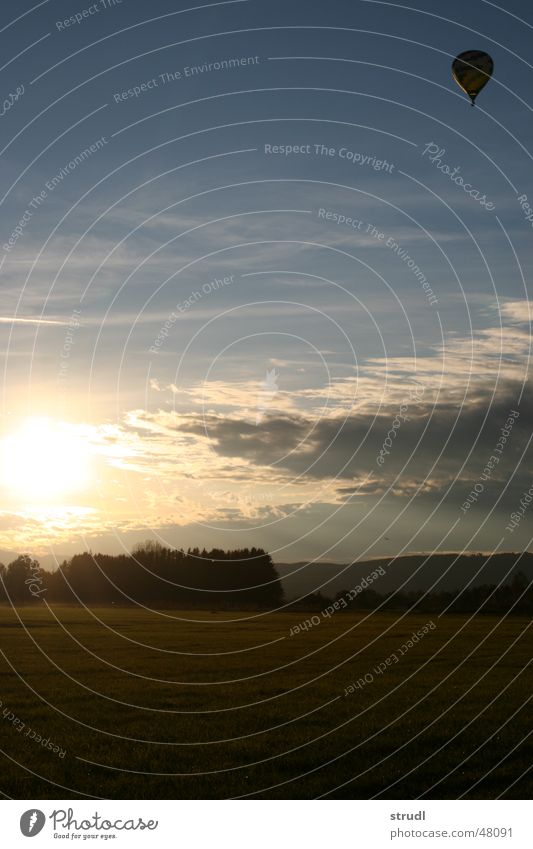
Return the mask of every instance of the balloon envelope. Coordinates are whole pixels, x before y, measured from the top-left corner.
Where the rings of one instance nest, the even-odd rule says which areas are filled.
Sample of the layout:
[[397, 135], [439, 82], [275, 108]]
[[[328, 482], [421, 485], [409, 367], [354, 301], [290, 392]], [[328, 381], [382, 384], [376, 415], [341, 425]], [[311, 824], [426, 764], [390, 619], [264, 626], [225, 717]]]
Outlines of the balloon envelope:
[[476, 97], [489, 80], [494, 70], [494, 64], [490, 55], [484, 52], [470, 50], [462, 53], [457, 56], [452, 64], [452, 70], [454, 78], [458, 84], [470, 97], [473, 105]]

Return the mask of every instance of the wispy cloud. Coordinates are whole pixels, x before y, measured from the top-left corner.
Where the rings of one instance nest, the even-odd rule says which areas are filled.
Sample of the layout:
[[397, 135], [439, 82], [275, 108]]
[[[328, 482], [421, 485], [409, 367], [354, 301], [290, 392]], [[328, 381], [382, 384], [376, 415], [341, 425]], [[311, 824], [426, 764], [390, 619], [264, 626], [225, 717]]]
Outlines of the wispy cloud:
[[499, 304], [501, 314], [512, 323], [521, 324], [528, 324], [532, 322], [533, 318], [533, 303], [529, 300], [522, 299], [520, 300], [510, 300]]
[[58, 320], [44, 319], [37, 317], [24, 317], [4, 316], [0, 316], [0, 324], [10, 324], [14, 323], [19, 324], [48, 325], [57, 325], [61, 326], [67, 324], [67, 322]]

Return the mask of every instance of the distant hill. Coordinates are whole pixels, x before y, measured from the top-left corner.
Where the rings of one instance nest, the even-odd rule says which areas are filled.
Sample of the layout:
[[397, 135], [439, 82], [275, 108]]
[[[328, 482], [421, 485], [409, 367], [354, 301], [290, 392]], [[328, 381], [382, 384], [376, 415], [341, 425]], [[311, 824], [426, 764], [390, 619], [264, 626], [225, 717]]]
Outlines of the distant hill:
[[20, 554], [28, 553], [39, 561], [40, 567], [48, 571], [54, 571], [64, 560], [69, 559], [70, 555], [33, 555], [30, 549], [22, 549], [18, 552], [7, 550], [0, 550], [0, 563], [6, 566], [10, 563], [17, 559]]
[[518, 573], [523, 573], [529, 581], [533, 580], [533, 554], [528, 552], [522, 553], [505, 552], [496, 554], [422, 554], [383, 558], [362, 561], [352, 565], [332, 563], [309, 563], [275, 564], [287, 601], [317, 592], [332, 598], [342, 591], [353, 589], [380, 567], [386, 572], [370, 584], [373, 591], [383, 594], [397, 590], [403, 585], [403, 591], [407, 592], [420, 590], [425, 591], [433, 587], [433, 592], [454, 591], [470, 586], [509, 584]]
[[0, 563], [6, 566], [17, 558], [18, 554], [14, 552], [7, 550], [0, 550]]
[[65, 560], [69, 560], [72, 556], [72, 555], [49, 554], [51, 555], [36, 555], [36, 559], [38, 560], [41, 567], [47, 571], [55, 571]]

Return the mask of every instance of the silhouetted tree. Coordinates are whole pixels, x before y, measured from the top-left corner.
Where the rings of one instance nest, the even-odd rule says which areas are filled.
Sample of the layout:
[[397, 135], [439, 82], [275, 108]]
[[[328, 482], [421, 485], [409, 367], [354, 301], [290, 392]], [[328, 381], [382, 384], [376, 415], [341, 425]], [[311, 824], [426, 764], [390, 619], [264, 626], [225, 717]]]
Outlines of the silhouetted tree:
[[6, 590], [5, 586], [6, 568], [4, 564], [0, 564], [0, 602], [6, 602], [7, 600]]
[[42, 580], [42, 573], [38, 561], [33, 559], [28, 555], [20, 555], [17, 559], [10, 563], [5, 571], [4, 582], [5, 587], [8, 598], [13, 604], [18, 605], [36, 601], [36, 596], [30, 591], [30, 587], [35, 584], [43, 589]]
[[86, 553], [77, 555], [62, 565], [50, 583], [51, 596], [63, 601], [67, 598], [72, 602], [80, 601], [85, 604], [134, 603], [156, 606], [171, 606], [233, 608], [244, 606], [274, 607], [281, 603], [283, 596], [280, 580], [269, 555], [261, 549], [245, 549], [226, 552], [220, 549], [206, 550], [192, 549], [186, 553], [180, 549], [170, 549], [154, 542], [137, 545], [129, 556], [121, 555], [116, 556]]

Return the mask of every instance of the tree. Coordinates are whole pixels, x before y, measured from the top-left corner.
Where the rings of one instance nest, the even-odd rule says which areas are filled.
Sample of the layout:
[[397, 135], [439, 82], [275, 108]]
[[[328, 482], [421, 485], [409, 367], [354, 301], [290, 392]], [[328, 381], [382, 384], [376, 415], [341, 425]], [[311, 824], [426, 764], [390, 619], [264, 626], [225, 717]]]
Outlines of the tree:
[[215, 549], [210, 551], [171, 549], [150, 541], [136, 546], [131, 556], [121, 555], [116, 556], [86, 553], [74, 556], [69, 562], [64, 563], [48, 580], [51, 600], [81, 602], [86, 604], [133, 603], [155, 606], [175, 606], [220, 608], [259, 607], [276, 607], [282, 602], [283, 594], [279, 577], [269, 555], [261, 549], [226, 551]]
[[0, 603], [7, 601], [6, 589], [5, 587], [6, 569], [5, 565], [0, 563]]
[[7, 593], [8, 599], [12, 604], [23, 604], [33, 601], [39, 597], [36, 593], [43, 590], [42, 582], [43, 578], [39, 563], [37, 560], [32, 559], [29, 555], [25, 554], [20, 556], [8, 565], [5, 575], [4, 581]]

